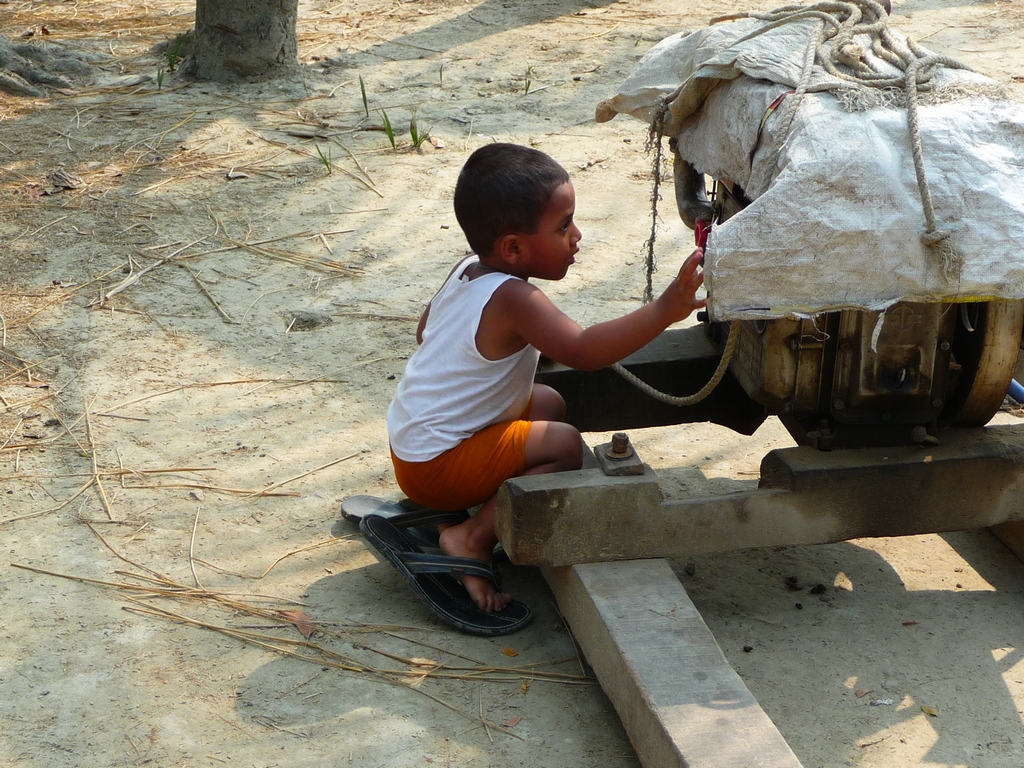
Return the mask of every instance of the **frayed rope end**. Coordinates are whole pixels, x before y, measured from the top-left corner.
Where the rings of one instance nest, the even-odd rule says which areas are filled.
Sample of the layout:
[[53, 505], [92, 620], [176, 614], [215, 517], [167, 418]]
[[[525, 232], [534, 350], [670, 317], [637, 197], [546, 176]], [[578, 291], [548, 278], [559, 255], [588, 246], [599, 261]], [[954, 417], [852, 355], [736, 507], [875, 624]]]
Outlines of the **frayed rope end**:
[[943, 277], [950, 282], [956, 282], [960, 280], [964, 262], [964, 258], [951, 239], [951, 233], [947, 230], [930, 230], [922, 234], [921, 240], [928, 251], [936, 257], [939, 262]]

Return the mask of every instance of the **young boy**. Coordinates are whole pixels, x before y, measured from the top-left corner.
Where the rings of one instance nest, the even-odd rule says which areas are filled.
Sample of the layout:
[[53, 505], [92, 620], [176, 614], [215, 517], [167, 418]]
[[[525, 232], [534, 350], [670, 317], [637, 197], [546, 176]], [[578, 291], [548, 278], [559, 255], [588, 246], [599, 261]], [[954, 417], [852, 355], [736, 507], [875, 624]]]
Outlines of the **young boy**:
[[[575, 193], [566, 171], [544, 153], [518, 145], [495, 143], [474, 151], [459, 175], [454, 197], [456, 217], [476, 255], [459, 262], [424, 311], [417, 329], [418, 350], [409, 361], [386, 418], [398, 486], [415, 502], [445, 512], [483, 504], [475, 516], [441, 531], [440, 544], [444, 553], [489, 562], [496, 540], [494, 521], [497, 489], [510, 477], [577, 469], [582, 466], [582, 442], [578, 430], [564, 422], [565, 403], [555, 389], [533, 383], [539, 353], [578, 370], [602, 369], [637, 350], [706, 302], [694, 296], [703, 279], [699, 269], [700, 249], [691, 254], [672, 283], [657, 300], [625, 316], [584, 329], [560, 311], [530, 279], [561, 280], [573, 262], [582, 235], [574, 222]], [[466, 575], [461, 578], [472, 599], [483, 611], [502, 611], [512, 598], [483, 577]]]

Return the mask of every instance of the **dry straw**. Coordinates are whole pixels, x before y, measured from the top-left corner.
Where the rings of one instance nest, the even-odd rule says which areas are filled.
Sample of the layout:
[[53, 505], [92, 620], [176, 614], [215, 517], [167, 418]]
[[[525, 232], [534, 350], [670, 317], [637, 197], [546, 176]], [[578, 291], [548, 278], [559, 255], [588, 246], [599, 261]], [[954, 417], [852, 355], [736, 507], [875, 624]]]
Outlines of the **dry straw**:
[[[484, 682], [525, 686], [538, 682], [575, 685], [593, 685], [595, 680], [587, 676], [553, 671], [549, 668], [576, 661], [575, 657], [511, 666], [495, 666], [477, 662], [466, 664], [404, 656], [360, 641], [351, 643], [354, 650], [368, 652], [394, 662], [397, 666], [383, 667], [374, 665], [331, 647], [328, 643], [340, 640], [351, 641], [354, 635], [378, 634], [434, 649], [443, 657], [468, 659], [464, 655], [402, 635], [419, 628], [353, 623], [333, 628], [328, 624], [321, 625], [302, 612], [264, 607], [248, 601], [273, 597], [249, 595], [243, 599], [228, 593], [183, 585], [144, 566], [132, 563], [147, 573], [114, 572], [132, 581], [115, 582], [69, 575], [13, 562], [13, 567], [41, 574], [98, 586], [123, 593], [128, 604], [125, 609], [134, 613], [211, 631], [283, 656], [348, 673], [366, 675], [385, 683], [407, 688], [470, 720], [480, 722], [486, 729], [521, 738], [506, 727], [488, 720], [479, 712], [471, 713], [426, 688], [424, 683], [444, 681]], [[234, 621], [246, 616], [271, 622], [271, 626], [293, 632], [296, 627], [306, 636], [301, 639], [208, 620], [155, 604], [156, 600], [171, 600], [195, 610], [222, 611]], [[310, 549], [305, 547], [287, 554]], [[312, 640], [314, 633], [322, 640]]]

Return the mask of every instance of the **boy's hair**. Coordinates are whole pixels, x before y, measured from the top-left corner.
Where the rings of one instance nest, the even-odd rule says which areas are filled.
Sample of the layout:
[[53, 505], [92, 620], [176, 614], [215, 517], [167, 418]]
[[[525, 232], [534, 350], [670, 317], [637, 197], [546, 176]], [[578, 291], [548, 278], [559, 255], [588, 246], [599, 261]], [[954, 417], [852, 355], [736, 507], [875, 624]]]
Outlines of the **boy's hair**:
[[548, 155], [528, 147], [505, 143], [493, 143], [476, 150], [467, 161], [460, 173], [454, 193], [454, 207], [458, 222], [474, 252], [481, 257], [490, 256], [497, 238], [510, 233], [533, 234], [555, 189], [569, 181], [569, 173]]

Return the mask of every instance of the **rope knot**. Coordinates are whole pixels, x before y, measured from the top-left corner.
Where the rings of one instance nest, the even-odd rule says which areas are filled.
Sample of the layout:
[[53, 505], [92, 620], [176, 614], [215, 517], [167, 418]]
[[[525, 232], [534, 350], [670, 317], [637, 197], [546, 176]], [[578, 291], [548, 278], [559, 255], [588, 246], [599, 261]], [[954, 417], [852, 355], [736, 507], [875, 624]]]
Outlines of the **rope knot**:
[[943, 277], [950, 282], [959, 281], [964, 263], [964, 258], [952, 240], [950, 231], [943, 229], [931, 229], [921, 234], [921, 241], [926, 249], [936, 257], [939, 262]]
[[861, 69], [865, 68], [864, 61], [867, 55], [866, 49], [860, 44], [852, 41], [842, 45], [836, 53], [837, 60], [846, 65], [856, 69]]

